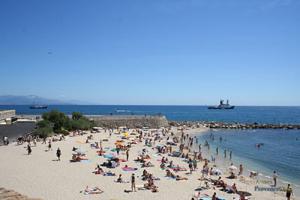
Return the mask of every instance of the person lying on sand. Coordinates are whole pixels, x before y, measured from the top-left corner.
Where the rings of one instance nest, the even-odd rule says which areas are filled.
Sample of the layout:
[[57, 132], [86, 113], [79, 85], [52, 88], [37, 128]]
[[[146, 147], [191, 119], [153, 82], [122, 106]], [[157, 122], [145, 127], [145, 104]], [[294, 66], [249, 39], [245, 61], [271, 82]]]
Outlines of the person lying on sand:
[[143, 163], [141, 167], [143, 168], [146, 167], [154, 167], [154, 166], [150, 161], [148, 162]]
[[80, 162], [82, 160], [89, 160], [87, 158], [81, 155], [77, 154], [73, 154], [72, 156], [72, 160], [71, 158], [70, 162]]
[[180, 167], [178, 164], [175, 168], [171, 168], [174, 169], [172, 170], [176, 172], [181, 171], [187, 171], [187, 169], [183, 167]]
[[188, 180], [188, 178], [179, 176], [178, 174], [176, 177], [176, 181], [184, 180]]
[[102, 175], [105, 176], [116, 176], [116, 174], [110, 171], [106, 172]]
[[89, 188], [87, 185], [84, 191], [83, 191], [85, 195], [92, 194], [100, 194], [104, 192], [98, 187]]

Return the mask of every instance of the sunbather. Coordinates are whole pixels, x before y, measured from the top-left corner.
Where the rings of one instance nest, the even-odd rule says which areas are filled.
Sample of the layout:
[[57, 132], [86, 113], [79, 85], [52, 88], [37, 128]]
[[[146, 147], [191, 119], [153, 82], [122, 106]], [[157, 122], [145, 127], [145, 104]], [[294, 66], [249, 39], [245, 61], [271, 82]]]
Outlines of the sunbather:
[[87, 185], [84, 191], [84, 194], [88, 195], [89, 194], [100, 194], [104, 192], [98, 187], [89, 188]]

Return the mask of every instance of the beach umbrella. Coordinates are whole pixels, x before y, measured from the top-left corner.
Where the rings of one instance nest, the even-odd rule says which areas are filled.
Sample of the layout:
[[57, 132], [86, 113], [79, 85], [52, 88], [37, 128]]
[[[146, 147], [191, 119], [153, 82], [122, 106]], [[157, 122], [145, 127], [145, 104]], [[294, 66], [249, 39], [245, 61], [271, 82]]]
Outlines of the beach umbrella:
[[214, 168], [212, 171], [213, 174], [221, 175], [222, 173], [222, 171], [220, 169]]
[[81, 154], [85, 154], [86, 152], [86, 151], [80, 148], [79, 148], [75, 150], [76, 153]]
[[231, 171], [237, 170], [237, 167], [233, 165], [232, 164], [229, 168], [229, 170], [233, 170]]

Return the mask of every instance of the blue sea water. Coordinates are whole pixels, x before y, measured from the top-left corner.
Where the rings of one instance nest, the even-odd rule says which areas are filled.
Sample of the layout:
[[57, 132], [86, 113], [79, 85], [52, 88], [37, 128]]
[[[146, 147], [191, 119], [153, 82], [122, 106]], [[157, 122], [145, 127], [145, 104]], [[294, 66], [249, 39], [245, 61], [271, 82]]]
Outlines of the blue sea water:
[[[17, 114], [40, 114], [55, 109], [63, 112], [67, 114], [70, 114], [75, 111], [82, 112], [83, 114], [94, 115], [120, 114], [155, 115], [160, 113], [166, 116], [170, 120], [194, 120], [217, 121], [230, 122], [269, 123], [273, 123], [277, 124], [282, 123], [288, 124], [286, 123], [300, 124], [300, 107], [283, 107], [261, 106], [238, 106], [232, 110], [211, 110], [207, 109], [207, 106], [142, 106], [108, 105], [49, 105], [47, 110], [30, 109], [28, 105], [6, 106], [0, 106], [0, 109], [16, 109]], [[117, 110], [122, 112], [116, 112]]]
[[[211, 155], [216, 156], [216, 147], [219, 147], [219, 155], [216, 157], [224, 160], [224, 149], [227, 149], [227, 163], [233, 162], [237, 166], [242, 163], [247, 169], [257, 171], [265, 177], [267, 176], [271, 177], [274, 170], [279, 174], [281, 180], [292, 183], [294, 187], [298, 190], [300, 189], [300, 130], [277, 130], [226, 130], [210, 131], [204, 134], [200, 134], [199, 138], [201, 143], [207, 141], [210, 145], [209, 158]], [[233, 156], [231, 161], [229, 159], [229, 151], [233, 152]], [[265, 144], [258, 149], [255, 145], [261, 143]], [[210, 134], [214, 135], [214, 140], [212, 140]], [[218, 139], [222, 137], [222, 142]], [[249, 171], [245, 173], [249, 176]]]

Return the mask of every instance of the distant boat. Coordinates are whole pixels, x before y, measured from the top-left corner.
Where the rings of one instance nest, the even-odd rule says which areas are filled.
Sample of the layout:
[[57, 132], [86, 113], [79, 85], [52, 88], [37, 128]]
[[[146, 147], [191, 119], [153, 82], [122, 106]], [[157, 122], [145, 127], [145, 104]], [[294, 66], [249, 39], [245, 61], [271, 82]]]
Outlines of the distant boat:
[[45, 105], [33, 105], [28, 108], [33, 109], [46, 109], [49, 107]]
[[220, 104], [217, 106], [209, 106], [208, 109], [234, 109], [235, 107], [236, 106], [232, 106], [229, 104], [229, 100], [227, 100], [226, 104], [224, 104], [224, 100], [220, 100]]
[[123, 109], [116, 109], [115, 112], [118, 113], [128, 113], [132, 111], [125, 109], [121, 110]]

